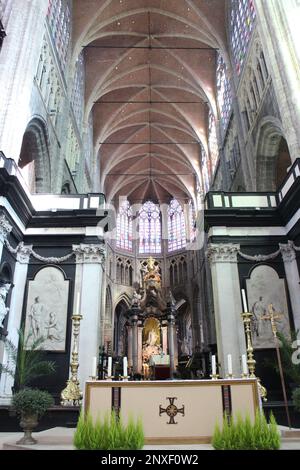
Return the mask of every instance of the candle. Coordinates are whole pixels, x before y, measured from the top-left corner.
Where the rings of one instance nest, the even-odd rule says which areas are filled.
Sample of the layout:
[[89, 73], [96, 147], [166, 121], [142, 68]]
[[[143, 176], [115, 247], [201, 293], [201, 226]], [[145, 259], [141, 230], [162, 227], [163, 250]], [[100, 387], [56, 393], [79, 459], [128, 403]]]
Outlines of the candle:
[[79, 314], [80, 312], [80, 293], [78, 290], [77, 294], [76, 303], [75, 314]]
[[246, 355], [242, 355], [242, 365], [243, 373], [244, 375], [248, 375], [248, 367], [247, 362]]
[[216, 356], [214, 355], [213, 354], [211, 359], [212, 365], [212, 375], [216, 375]]
[[108, 366], [107, 373], [108, 377], [111, 377], [112, 375], [112, 357], [108, 357]]
[[128, 366], [127, 357], [124, 357], [123, 360], [123, 376], [126, 377], [128, 376]]
[[97, 358], [95, 357], [93, 357], [92, 368], [92, 378], [96, 378], [97, 376]]
[[246, 290], [242, 289], [242, 294], [243, 308], [243, 312], [248, 312], [247, 300], [246, 297], [245, 291]]
[[228, 375], [232, 375], [232, 358], [231, 354], [228, 354], [227, 358], [228, 360]]

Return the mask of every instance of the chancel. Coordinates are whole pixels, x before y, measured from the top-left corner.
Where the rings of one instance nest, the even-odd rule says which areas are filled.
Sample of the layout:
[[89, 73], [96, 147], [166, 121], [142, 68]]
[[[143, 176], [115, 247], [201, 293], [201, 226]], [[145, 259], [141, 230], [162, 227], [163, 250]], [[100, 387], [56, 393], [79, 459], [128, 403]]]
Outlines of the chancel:
[[[20, 391], [37, 389], [48, 392], [54, 400], [38, 429], [69, 428], [74, 433], [80, 412], [94, 419], [112, 411], [116, 420], [141, 419], [146, 443], [165, 444], [211, 443], [216, 424], [222, 427], [223, 419], [240, 415], [254, 423], [256, 414], [274, 415], [279, 425], [296, 428], [300, 425], [300, 374], [294, 361], [300, 321], [300, 158], [300, 60], [299, 45], [300, 3], [294, 0], [49, 0], [0, 0], [0, 432], [20, 430], [9, 409]], [[48, 366], [42, 373], [32, 373], [26, 358], [40, 355]]]

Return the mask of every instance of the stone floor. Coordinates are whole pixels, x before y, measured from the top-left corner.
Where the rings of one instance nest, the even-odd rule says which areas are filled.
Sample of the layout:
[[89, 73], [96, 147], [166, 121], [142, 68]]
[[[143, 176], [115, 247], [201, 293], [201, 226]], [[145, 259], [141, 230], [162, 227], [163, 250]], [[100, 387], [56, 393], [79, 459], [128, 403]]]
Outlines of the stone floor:
[[[33, 450], [73, 450], [72, 439], [74, 429], [59, 427], [49, 429], [38, 433], [33, 433], [33, 435], [39, 442], [35, 445], [31, 446], [17, 445], [16, 442], [22, 437], [23, 433], [0, 433], [0, 450], [24, 450], [28, 449]], [[281, 450], [300, 450], [300, 434], [299, 430], [295, 430], [296, 432], [289, 433], [288, 429], [280, 426], [283, 436]], [[213, 450], [212, 446], [209, 444], [199, 444], [195, 445], [146, 445], [143, 450]]]

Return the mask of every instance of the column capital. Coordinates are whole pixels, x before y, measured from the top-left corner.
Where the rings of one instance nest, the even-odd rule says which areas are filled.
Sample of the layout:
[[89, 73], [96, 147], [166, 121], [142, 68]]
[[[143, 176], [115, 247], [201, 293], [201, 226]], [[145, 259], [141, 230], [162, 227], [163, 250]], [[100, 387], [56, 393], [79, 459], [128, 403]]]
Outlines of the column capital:
[[82, 244], [78, 245], [73, 245], [73, 249], [76, 255], [76, 263], [78, 264], [82, 263], [83, 264], [103, 264], [105, 260], [105, 248], [104, 244]]
[[288, 241], [288, 243], [286, 244], [282, 244], [280, 243], [279, 245], [282, 257], [284, 263], [292, 262], [292, 261], [296, 260], [296, 254], [293, 243], [292, 241]]
[[210, 263], [237, 263], [237, 255], [240, 249], [240, 244], [226, 243], [214, 244], [210, 243], [206, 252], [206, 255]]
[[0, 239], [6, 239], [9, 235], [12, 230], [12, 226], [9, 222], [6, 216], [3, 211], [0, 211]]
[[28, 264], [29, 262], [30, 257], [32, 253], [32, 245], [24, 245], [24, 243], [22, 241], [18, 246], [16, 254], [17, 260], [19, 263], [24, 264]]

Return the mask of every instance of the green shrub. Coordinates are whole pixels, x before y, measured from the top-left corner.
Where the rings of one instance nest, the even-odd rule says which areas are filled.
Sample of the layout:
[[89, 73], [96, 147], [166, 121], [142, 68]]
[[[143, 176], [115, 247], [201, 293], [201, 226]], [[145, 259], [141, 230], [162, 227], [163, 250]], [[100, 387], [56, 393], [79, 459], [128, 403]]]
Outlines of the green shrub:
[[122, 418], [118, 418], [114, 412], [105, 415], [103, 419], [98, 418], [94, 423], [90, 414], [85, 415], [81, 412], [78, 422], [73, 441], [75, 448], [83, 450], [133, 450], [142, 449], [144, 445], [144, 437], [142, 421], [139, 419], [135, 422], [131, 416], [129, 419], [127, 425], [123, 424]]
[[217, 423], [216, 424], [212, 441], [213, 447], [217, 450], [275, 450], [280, 448], [280, 436], [274, 416], [271, 413], [269, 425], [264, 414], [258, 411], [256, 414], [254, 423], [252, 424], [249, 415], [244, 419], [238, 414], [236, 418], [224, 416], [222, 431]]
[[48, 392], [35, 389], [25, 388], [13, 395], [12, 400], [12, 407], [16, 410], [17, 414], [36, 414], [39, 418], [45, 413], [48, 408], [54, 404], [54, 401], [52, 397]]
[[300, 411], [300, 386], [293, 391], [292, 397], [294, 406], [297, 411]]

